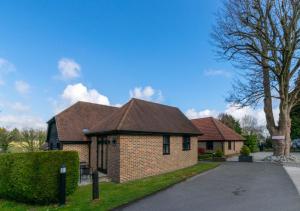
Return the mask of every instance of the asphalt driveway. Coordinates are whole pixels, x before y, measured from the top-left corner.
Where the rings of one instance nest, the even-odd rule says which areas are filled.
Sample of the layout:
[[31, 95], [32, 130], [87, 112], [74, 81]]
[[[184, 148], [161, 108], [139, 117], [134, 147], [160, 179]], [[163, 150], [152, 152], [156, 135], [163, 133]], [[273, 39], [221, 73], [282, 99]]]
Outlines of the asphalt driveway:
[[282, 166], [268, 163], [249, 163], [227, 162], [219, 167], [206, 173], [199, 175], [177, 185], [125, 207], [119, 210], [139, 211], [141, 210], [146, 211], [151, 210], [155, 211], [164, 210], [168, 211], [181, 210], [222, 211], [265, 211], [269, 210], [276, 211], [300, 211], [300, 198], [292, 182]]

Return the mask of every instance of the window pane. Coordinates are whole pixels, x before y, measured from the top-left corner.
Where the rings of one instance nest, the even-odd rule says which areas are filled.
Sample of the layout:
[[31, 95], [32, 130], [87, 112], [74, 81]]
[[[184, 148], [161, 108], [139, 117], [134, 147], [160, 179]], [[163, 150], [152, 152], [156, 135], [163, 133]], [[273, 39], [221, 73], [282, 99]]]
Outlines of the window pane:
[[228, 149], [231, 150], [231, 141], [228, 141]]
[[183, 140], [182, 147], [183, 145], [183, 150], [190, 150], [190, 137], [188, 136], [183, 136]]
[[163, 136], [163, 154], [170, 154], [170, 137], [168, 136]]

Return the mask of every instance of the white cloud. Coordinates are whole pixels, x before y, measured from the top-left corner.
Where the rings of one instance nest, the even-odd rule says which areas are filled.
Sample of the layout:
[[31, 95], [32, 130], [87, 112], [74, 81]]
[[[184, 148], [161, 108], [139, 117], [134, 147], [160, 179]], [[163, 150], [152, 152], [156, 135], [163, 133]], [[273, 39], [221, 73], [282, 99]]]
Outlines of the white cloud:
[[147, 86], [145, 87], [136, 87], [132, 90], [129, 91], [130, 97], [132, 98], [136, 98], [151, 101], [159, 102], [163, 101], [163, 96], [161, 90], [156, 90], [151, 87], [152, 86]]
[[14, 71], [15, 71], [15, 67], [14, 64], [10, 63], [9, 61], [3, 58], [0, 58], [0, 86], [5, 84], [5, 82], [3, 78], [4, 76], [5, 75]]
[[30, 110], [30, 107], [26, 105], [22, 104], [24, 103], [17, 102], [13, 102], [15, 103], [10, 103], [10, 107], [15, 111], [20, 112], [25, 112]]
[[218, 112], [213, 110], [206, 109], [201, 111], [196, 111], [196, 109], [192, 108], [193, 109], [188, 109], [186, 112], [186, 116], [191, 119], [201, 118], [206, 117], [216, 117], [218, 116]]
[[95, 89], [89, 89], [84, 85], [81, 83], [76, 83], [78, 84], [69, 85], [64, 89], [58, 100], [54, 99], [48, 99], [51, 104], [53, 105], [54, 109], [54, 113], [58, 113], [60, 112], [69, 106], [77, 102], [78, 101], [82, 101], [101, 104], [106, 105], [110, 105], [110, 103], [108, 97], [100, 93]]
[[0, 127], [4, 127], [8, 129], [18, 128], [19, 129], [31, 128], [40, 129], [46, 129], [46, 124], [44, 120], [38, 117], [29, 115], [10, 115], [12, 114], [5, 115], [1, 115], [0, 113]]
[[0, 112], [5, 110], [5, 112], [10, 112], [19, 113], [26, 112], [30, 111], [30, 107], [29, 106], [24, 104], [20, 102], [13, 102], [6, 100], [0, 99]]
[[123, 106], [123, 104], [117, 103], [119, 104], [115, 104], [111, 106], [117, 107], [118, 107], [118, 108]]
[[27, 82], [23, 81], [16, 81], [15, 83], [15, 87], [17, 91], [21, 94], [27, 94], [30, 90], [30, 86]]
[[65, 100], [69, 102], [72, 104], [78, 101], [83, 101], [101, 104], [107, 105], [111, 104], [110, 103], [107, 97], [99, 93], [97, 90], [93, 89], [89, 89], [81, 83], [79, 83], [72, 85], [68, 85], [63, 92], [62, 97]]
[[5, 74], [15, 71], [15, 67], [14, 64], [13, 64], [7, 60], [3, 58], [0, 58], [0, 74]]
[[[248, 115], [252, 116], [256, 118], [259, 125], [261, 126], [265, 126], [266, 124], [266, 120], [264, 111], [262, 108], [256, 109], [254, 109], [248, 106], [247, 107], [239, 108], [238, 106], [232, 105], [227, 105], [227, 107], [225, 111], [225, 113], [231, 114], [233, 117], [239, 120], [241, 120], [244, 116]], [[276, 124], [279, 118], [279, 108], [274, 108], [273, 111]]]
[[209, 76], [220, 76], [227, 77], [231, 77], [231, 73], [229, 71], [220, 69], [208, 69], [204, 71], [204, 75]]
[[[250, 107], [239, 108], [238, 106], [232, 105], [227, 105], [225, 110], [223, 111], [219, 111], [207, 109], [199, 111], [195, 109], [188, 109], [185, 114], [188, 118], [192, 119], [199, 118], [208, 117], [213, 116], [211, 117], [216, 117], [221, 113], [226, 113], [231, 115], [238, 120], [241, 120], [245, 115], [249, 115], [254, 117], [256, 118], [259, 125], [260, 126], [266, 126], [266, 122], [264, 110], [262, 108], [256, 109], [254, 109]], [[277, 108], [273, 109], [274, 114], [275, 122], [277, 122], [279, 117], [279, 110], [280, 109]]]
[[80, 72], [81, 68], [79, 64], [75, 61], [72, 59], [67, 58], [63, 58], [58, 61], [58, 68], [60, 72], [61, 76], [60, 77], [65, 80], [70, 79], [78, 78], [80, 76]]

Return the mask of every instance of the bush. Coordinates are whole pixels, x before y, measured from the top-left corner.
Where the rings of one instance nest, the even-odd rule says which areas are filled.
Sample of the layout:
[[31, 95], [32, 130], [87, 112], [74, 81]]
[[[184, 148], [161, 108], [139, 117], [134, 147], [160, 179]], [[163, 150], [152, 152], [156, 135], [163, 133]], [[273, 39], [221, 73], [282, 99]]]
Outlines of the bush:
[[211, 160], [212, 158], [212, 153], [206, 153], [198, 155], [198, 160]]
[[240, 151], [241, 155], [245, 156], [249, 156], [250, 154], [250, 150], [248, 146], [244, 145], [243, 146], [241, 149], [241, 153]]
[[223, 157], [223, 153], [219, 148], [217, 151], [216, 149], [215, 157]]
[[244, 144], [248, 146], [251, 152], [257, 152], [258, 150], [258, 139], [256, 134], [253, 134], [245, 136], [246, 140], [245, 140]]
[[62, 164], [65, 164], [67, 169], [66, 178], [67, 182], [66, 187], [67, 196], [76, 190], [78, 184], [79, 168], [79, 158], [77, 152], [63, 151], [49, 151], [47, 152], [14, 153], [0, 155], [0, 198], [5, 198], [23, 202], [43, 204], [58, 202], [59, 188], [59, 170]]

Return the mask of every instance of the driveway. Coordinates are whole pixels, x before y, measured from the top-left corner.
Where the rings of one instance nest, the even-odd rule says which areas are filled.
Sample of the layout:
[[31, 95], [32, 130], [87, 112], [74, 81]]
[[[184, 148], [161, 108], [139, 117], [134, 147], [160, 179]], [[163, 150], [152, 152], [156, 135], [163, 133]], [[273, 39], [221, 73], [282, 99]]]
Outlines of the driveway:
[[[258, 162], [263, 160], [264, 158], [273, 154], [273, 152], [258, 152], [254, 153], [251, 153], [251, 154], [253, 157], [254, 161]], [[238, 161], [238, 156], [232, 156], [234, 157], [227, 158], [227, 161]], [[299, 152], [295, 153], [291, 152], [293, 153], [290, 154], [294, 156], [300, 161], [300, 154]]]
[[145, 211], [153, 210], [158, 211], [162, 210], [166, 211], [183, 210], [218, 211], [264, 211], [268, 210], [277, 211], [300, 211], [300, 198], [292, 182], [282, 166], [269, 163], [249, 163], [227, 162], [219, 167], [203, 174], [201, 174], [186, 181], [178, 184], [168, 189], [134, 203], [119, 210], [138, 211], [142, 210]]

